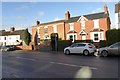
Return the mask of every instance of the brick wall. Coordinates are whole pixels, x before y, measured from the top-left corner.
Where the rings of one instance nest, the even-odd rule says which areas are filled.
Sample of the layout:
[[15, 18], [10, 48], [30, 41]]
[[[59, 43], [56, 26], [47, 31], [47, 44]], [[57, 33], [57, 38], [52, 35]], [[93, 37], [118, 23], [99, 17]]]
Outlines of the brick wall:
[[32, 46], [16, 46], [17, 49], [24, 50], [32, 50]]

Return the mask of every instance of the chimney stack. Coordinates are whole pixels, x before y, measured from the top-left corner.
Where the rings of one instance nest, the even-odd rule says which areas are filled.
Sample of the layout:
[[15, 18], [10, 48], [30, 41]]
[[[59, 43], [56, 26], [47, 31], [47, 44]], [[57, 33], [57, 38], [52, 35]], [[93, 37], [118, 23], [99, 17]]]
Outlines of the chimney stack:
[[36, 23], [36, 25], [39, 25], [40, 23], [41, 22], [37, 20]]
[[12, 26], [10, 29], [10, 32], [14, 32], [15, 30], [14, 26], [13, 28]]
[[108, 12], [108, 8], [106, 4], [104, 6], [104, 11], [106, 15]]
[[68, 10], [65, 14], [65, 19], [68, 20], [70, 18], [70, 14]]

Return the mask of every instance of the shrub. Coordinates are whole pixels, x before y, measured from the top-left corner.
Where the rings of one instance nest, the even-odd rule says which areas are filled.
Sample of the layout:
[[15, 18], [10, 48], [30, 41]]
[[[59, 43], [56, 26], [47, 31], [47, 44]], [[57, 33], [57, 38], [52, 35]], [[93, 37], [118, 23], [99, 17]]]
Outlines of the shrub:
[[30, 45], [29, 44], [31, 41], [31, 36], [29, 32], [28, 33], [28, 29], [26, 29], [24, 33], [24, 40], [26, 44], [26, 45]]
[[112, 44], [120, 41], [120, 36], [119, 38], [120, 33], [120, 29], [114, 29], [106, 31], [106, 38], [107, 44], [108, 46]]
[[59, 51], [63, 51], [65, 47], [67, 47], [71, 45], [72, 43], [72, 41], [70, 40], [58, 40], [58, 49]]
[[84, 42], [87, 43], [93, 43], [93, 41], [91, 40], [75, 40], [74, 43]]
[[100, 40], [100, 47], [106, 47], [107, 43], [106, 45], [106, 40]]

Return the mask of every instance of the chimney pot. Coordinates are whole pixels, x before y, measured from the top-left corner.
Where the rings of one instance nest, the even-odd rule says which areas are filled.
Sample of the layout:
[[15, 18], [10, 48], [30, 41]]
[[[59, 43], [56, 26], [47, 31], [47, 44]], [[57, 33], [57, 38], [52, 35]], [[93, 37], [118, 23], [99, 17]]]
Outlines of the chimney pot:
[[14, 26], [13, 28], [12, 26], [10, 29], [10, 32], [14, 32], [15, 30]]
[[70, 18], [70, 14], [68, 10], [65, 14], [65, 19], [68, 20]]

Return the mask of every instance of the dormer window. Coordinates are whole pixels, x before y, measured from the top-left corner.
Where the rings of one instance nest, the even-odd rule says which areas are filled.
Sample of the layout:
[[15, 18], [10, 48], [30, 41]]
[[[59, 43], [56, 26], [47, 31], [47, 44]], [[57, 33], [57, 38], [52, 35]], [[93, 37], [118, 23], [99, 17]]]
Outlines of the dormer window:
[[73, 31], [74, 29], [74, 23], [70, 23], [70, 31]]

